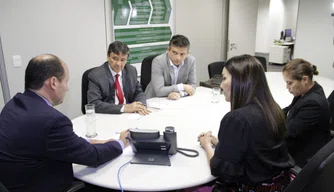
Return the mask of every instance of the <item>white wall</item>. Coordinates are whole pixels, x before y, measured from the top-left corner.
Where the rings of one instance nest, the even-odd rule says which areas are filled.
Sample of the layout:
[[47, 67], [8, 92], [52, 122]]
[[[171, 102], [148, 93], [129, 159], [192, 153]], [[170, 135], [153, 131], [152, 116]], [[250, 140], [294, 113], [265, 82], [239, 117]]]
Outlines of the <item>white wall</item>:
[[[42, 53], [51, 53], [57, 55], [68, 65], [70, 72], [70, 77], [69, 90], [65, 98], [64, 103], [57, 107], [62, 112], [72, 118], [81, 115], [81, 76], [86, 69], [102, 64], [106, 58], [106, 40], [105, 27], [104, 0], [56, 0], [31, 0], [27, 1], [23, 0], [0, 0], [0, 30], [2, 41], [11, 98], [18, 92], [24, 91], [24, 74], [26, 66], [31, 58]], [[21, 55], [22, 59], [22, 67], [18, 68], [13, 68], [12, 55]]]
[[0, 114], [2, 109], [3, 109], [4, 105], [4, 101], [2, 89], [1, 84], [0, 82]]
[[284, 9], [284, 0], [272, 0], [270, 1], [269, 10], [269, 26], [268, 39], [268, 43], [267, 50], [269, 50], [269, 48], [273, 43], [275, 39], [280, 39], [280, 34], [283, 29]]
[[223, 43], [224, 39], [223, 37], [226, 32], [223, 28], [224, 19], [226, 19], [222, 11], [226, 9], [225, 0], [177, 0], [175, 3], [175, 34], [182, 34], [188, 37], [190, 41], [190, 53], [196, 58], [197, 70], [197, 77], [198, 81], [205, 81], [209, 79], [207, 67], [209, 63], [222, 60], [225, 55], [226, 51], [225, 47]]
[[273, 43], [275, 39], [279, 39], [281, 31], [283, 31], [288, 28], [292, 29], [292, 35], [296, 37], [296, 25], [297, 21], [298, 9], [299, 0], [259, 0], [258, 7], [257, 33], [256, 36], [256, 46], [255, 48], [256, 52], [269, 53], [269, 48]]
[[[31, 0], [27, 1], [21, 0], [0, 0], [0, 33], [2, 37], [2, 41], [11, 98], [18, 92], [24, 92], [24, 75], [25, 69], [30, 59], [35, 56], [44, 53], [51, 53], [57, 55], [68, 65], [70, 72], [70, 76], [69, 91], [66, 96], [63, 104], [57, 107], [60, 111], [71, 118], [81, 115], [81, 76], [86, 69], [102, 64], [106, 58], [106, 36], [104, 0], [74, 0], [70, 1], [64, 0]], [[207, 65], [211, 62], [221, 60], [226, 56], [226, 48], [222, 45], [227, 40], [222, 38], [226, 32], [226, 28], [223, 28], [223, 22], [226, 26], [226, 0], [210, 0], [206, 1], [196, 0], [183, 0], [181, 1], [175, 1], [175, 32], [186, 35], [191, 40], [191, 47], [190, 51], [197, 59], [197, 70], [198, 82], [207, 80], [208, 76]], [[13, 68], [12, 55], [21, 55], [22, 59], [22, 67], [18, 68]], [[194, 10], [201, 10], [199, 13]]]
[[292, 36], [295, 37], [296, 35], [296, 28], [297, 22], [298, 10], [299, 0], [284, 0], [284, 8], [285, 6], [284, 12], [283, 29], [291, 29], [292, 31]]
[[334, 27], [333, 23], [334, 19], [331, 15], [334, 11], [332, 7], [333, 0], [323, 0], [319, 1], [309, 0], [301, 0], [299, 4], [299, 10], [297, 22], [297, 26], [296, 41], [295, 45], [294, 54], [295, 58], [302, 58], [307, 60], [318, 67], [319, 75], [327, 77], [334, 79], [333, 58], [333, 43]]
[[269, 24], [269, 10], [270, 0], [258, 0], [258, 11], [257, 20], [256, 39], [255, 52], [266, 53], [270, 52], [269, 51], [268, 46]]

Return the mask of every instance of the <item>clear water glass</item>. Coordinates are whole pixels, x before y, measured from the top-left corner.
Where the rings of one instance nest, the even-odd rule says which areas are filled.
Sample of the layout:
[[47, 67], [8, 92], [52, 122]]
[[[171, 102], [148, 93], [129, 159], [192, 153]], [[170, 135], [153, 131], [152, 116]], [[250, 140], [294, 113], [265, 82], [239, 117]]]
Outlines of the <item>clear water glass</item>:
[[86, 104], [85, 106], [86, 116], [85, 114], [86, 131], [86, 137], [88, 138], [92, 138], [96, 136], [97, 136], [96, 129], [96, 120], [95, 109], [95, 105], [93, 104]]
[[220, 95], [221, 91], [220, 87], [215, 87], [213, 88], [212, 89], [212, 96], [211, 103], [218, 103], [220, 99]]

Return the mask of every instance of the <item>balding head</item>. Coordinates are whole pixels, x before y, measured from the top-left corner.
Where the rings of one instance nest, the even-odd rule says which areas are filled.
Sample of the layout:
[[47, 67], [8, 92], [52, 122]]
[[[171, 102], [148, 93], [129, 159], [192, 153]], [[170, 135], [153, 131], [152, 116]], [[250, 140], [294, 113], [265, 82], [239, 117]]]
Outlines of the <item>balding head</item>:
[[30, 60], [25, 72], [25, 89], [38, 90], [42, 87], [45, 81], [49, 78], [54, 76], [55, 77], [60, 81], [65, 77], [65, 68], [63, 63], [57, 56], [50, 54], [45, 54], [34, 57]]
[[65, 94], [68, 90], [68, 85], [67, 85], [69, 78], [69, 72], [65, 63], [58, 58], [57, 56], [49, 54], [40, 55], [35, 57], [31, 59], [26, 69], [25, 78], [25, 89], [33, 91], [48, 100], [54, 106], [62, 103], [65, 96]]

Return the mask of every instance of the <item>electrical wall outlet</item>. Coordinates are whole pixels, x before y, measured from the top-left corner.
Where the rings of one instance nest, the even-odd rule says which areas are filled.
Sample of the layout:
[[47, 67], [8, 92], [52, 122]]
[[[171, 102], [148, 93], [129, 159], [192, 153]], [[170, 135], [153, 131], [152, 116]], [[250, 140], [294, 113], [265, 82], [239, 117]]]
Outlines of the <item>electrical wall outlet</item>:
[[14, 67], [21, 67], [22, 66], [21, 57], [20, 55], [13, 55], [13, 63]]

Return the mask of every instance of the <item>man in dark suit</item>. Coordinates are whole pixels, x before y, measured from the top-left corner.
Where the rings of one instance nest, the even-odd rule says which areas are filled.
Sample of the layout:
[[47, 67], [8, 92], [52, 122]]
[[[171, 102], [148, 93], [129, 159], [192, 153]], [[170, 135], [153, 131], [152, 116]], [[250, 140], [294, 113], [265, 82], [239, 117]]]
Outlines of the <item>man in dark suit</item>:
[[69, 79], [69, 72], [66, 64], [54, 55], [47, 54], [35, 57], [30, 60], [25, 72], [25, 92], [16, 94], [6, 105], [3, 109], [0, 116], [0, 181], [12, 192], [17, 192], [21, 191], [30, 192], [38, 192], [42, 191], [55, 192], [61, 191], [71, 186], [73, 179], [73, 174], [72, 163], [82, 164], [89, 166], [99, 166], [115, 158], [121, 154], [124, 147], [128, 147], [128, 142], [126, 138], [128, 131], [123, 131], [120, 136], [120, 140], [108, 140], [104, 141], [92, 140], [89, 142], [82, 138], [77, 136], [73, 131], [71, 120], [52, 107], [61, 104], [68, 89], [67, 83]]
[[126, 64], [129, 54], [129, 49], [127, 45], [119, 41], [115, 41], [109, 45], [107, 56], [108, 61], [103, 64], [99, 67], [91, 71], [88, 76], [89, 81], [87, 95], [88, 104], [89, 103], [95, 104], [95, 109], [97, 113], [121, 114], [122, 113], [138, 113], [145, 116], [151, 112], [146, 107], [146, 97], [137, 78], [137, 72], [135, 67]]

